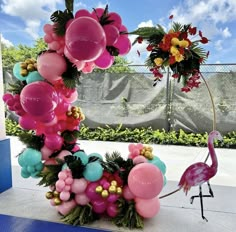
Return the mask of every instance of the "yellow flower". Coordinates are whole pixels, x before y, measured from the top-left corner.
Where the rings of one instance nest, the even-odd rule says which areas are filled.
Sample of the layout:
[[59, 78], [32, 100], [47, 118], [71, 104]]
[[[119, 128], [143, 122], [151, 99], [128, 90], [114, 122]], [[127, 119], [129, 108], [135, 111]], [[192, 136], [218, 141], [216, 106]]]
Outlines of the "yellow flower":
[[176, 62], [181, 62], [184, 58], [185, 57], [181, 54], [179, 53], [175, 55], [175, 58]]
[[187, 40], [183, 40], [179, 42], [179, 46], [182, 47], [184, 47], [185, 48], [189, 46], [189, 42]]
[[171, 40], [171, 45], [175, 45], [173, 46], [180, 45], [178, 44], [182, 41], [179, 41], [179, 39], [175, 37], [174, 36]]
[[155, 57], [154, 62], [157, 66], [161, 66], [163, 62], [163, 59], [161, 58], [156, 58]]
[[179, 50], [174, 46], [171, 46], [170, 51], [170, 53], [174, 56], [178, 54], [179, 54]]

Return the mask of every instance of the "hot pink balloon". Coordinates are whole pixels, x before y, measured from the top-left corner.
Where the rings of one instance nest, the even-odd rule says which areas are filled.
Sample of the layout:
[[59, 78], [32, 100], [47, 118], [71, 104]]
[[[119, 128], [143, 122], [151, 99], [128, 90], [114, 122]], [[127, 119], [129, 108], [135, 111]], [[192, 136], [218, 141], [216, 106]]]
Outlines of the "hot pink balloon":
[[44, 114], [44, 115], [39, 117], [40, 122], [50, 125], [52, 125], [56, 123], [57, 121], [56, 116], [54, 111], [50, 111], [52, 112], [48, 112], [48, 114]]
[[145, 218], [151, 218], [158, 214], [158, 213], [160, 209], [160, 203], [158, 197], [157, 197], [150, 199], [146, 199], [136, 198], [135, 201], [135, 208], [139, 215]]
[[33, 116], [26, 114], [22, 116], [19, 119], [19, 124], [23, 129], [28, 130], [35, 130], [37, 127], [37, 123], [33, 117]]
[[69, 213], [75, 206], [76, 208], [76, 202], [74, 200], [70, 200], [70, 201], [63, 202], [61, 205], [57, 206], [57, 209], [60, 214], [65, 215]]
[[119, 55], [125, 55], [130, 51], [131, 47], [131, 43], [128, 37], [124, 35], [120, 35], [120, 36], [117, 41], [113, 46], [119, 49]]
[[102, 199], [101, 200], [97, 200], [92, 202], [93, 210], [95, 213], [100, 213], [98, 214], [104, 213], [107, 207], [107, 201]]
[[157, 196], [161, 191], [163, 186], [163, 176], [161, 172], [155, 165], [148, 163], [141, 163], [132, 168], [128, 176], [128, 185], [132, 193], [137, 197], [145, 199], [153, 198]]
[[118, 213], [118, 209], [116, 204], [110, 204], [108, 205], [106, 210], [108, 215], [113, 218], [114, 217], [116, 217]]
[[108, 47], [109, 46], [111, 46], [116, 43], [119, 37], [119, 31], [116, 26], [109, 24], [108, 25], [104, 25], [103, 28], [106, 35], [106, 39]]
[[94, 61], [94, 63], [98, 68], [102, 69], [106, 69], [112, 66], [113, 63], [115, 58], [113, 57], [115, 56], [111, 56], [109, 52], [106, 49], [101, 56]]
[[67, 49], [73, 58], [78, 60], [85, 61], [91, 61], [96, 59], [102, 54], [105, 49], [106, 45], [106, 40], [105, 33], [101, 25], [94, 19], [90, 17], [84, 17], [86, 16], [74, 19], [67, 29], [65, 37], [65, 42]]
[[[122, 25], [121, 26], [119, 30], [121, 33], [125, 33], [121, 35], [128, 37], [128, 28], [127, 30], [126, 26]], [[126, 35], [126, 33], [127, 33], [127, 34]]]
[[127, 184], [123, 189], [123, 197], [127, 200], [131, 200], [135, 198], [135, 196], [130, 190]]
[[45, 138], [44, 144], [50, 149], [53, 150], [60, 150], [63, 144], [63, 139], [60, 135], [54, 134], [52, 135], [47, 135]]
[[45, 33], [49, 33], [49, 34], [53, 33], [53, 25], [49, 24], [45, 24], [43, 28], [43, 30]]
[[95, 10], [93, 10], [92, 14], [91, 12], [91, 17], [92, 17], [98, 21], [99, 21], [101, 16], [103, 15], [104, 11], [104, 9], [102, 8], [95, 8]]
[[90, 200], [94, 201], [95, 200], [100, 200], [102, 199], [101, 195], [96, 192], [96, 188], [98, 185], [98, 183], [94, 182], [90, 182], [92, 183], [89, 183], [85, 191], [86, 195], [88, 196]]
[[67, 67], [66, 61], [65, 60], [62, 56], [55, 52], [45, 52], [38, 57], [37, 62], [37, 67], [38, 71], [42, 77], [49, 81], [49, 82], [53, 83], [56, 81], [61, 79], [61, 75], [66, 71]]
[[89, 203], [90, 199], [83, 193], [81, 194], [76, 194], [75, 196], [75, 200], [77, 204], [81, 205], [85, 205]]
[[118, 30], [119, 30], [122, 24], [122, 20], [119, 14], [118, 14], [114, 12], [110, 12], [108, 15], [109, 18], [107, 19], [114, 21], [110, 23], [112, 24], [110, 25], [112, 25], [116, 26]]
[[35, 82], [33, 82], [25, 86], [21, 92], [20, 97], [20, 101], [23, 108], [26, 112], [33, 116], [40, 117], [45, 115], [53, 111], [56, 107], [58, 103], [58, 96], [56, 92], [53, 87], [49, 84], [45, 82], [39, 81]]
[[77, 89], [73, 89], [72, 91], [72, 88], [69, 95], [68, 93], [68, 95], [63, 97], [66, 103], [72, 103], [76, 101], [78, 97], [78, 94]]
[[91, 17], [91, 13], [85, 9], [82, 9], [78, 10], [75, 14], [75, 18], [83, 17], [84, 16]]

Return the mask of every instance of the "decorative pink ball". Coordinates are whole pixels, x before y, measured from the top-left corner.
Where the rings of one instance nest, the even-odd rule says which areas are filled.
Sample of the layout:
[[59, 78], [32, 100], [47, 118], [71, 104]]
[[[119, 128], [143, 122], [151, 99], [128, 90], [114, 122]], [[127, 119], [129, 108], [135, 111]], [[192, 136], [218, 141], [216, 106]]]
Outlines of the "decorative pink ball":
[[92, 61], [98, 58], [102, 54], [105, 49], [106, 45], [106, 38], [105, 33], [102, 27], [99, 22], [94, 19], [90, 17], [82, 16], [74, 19], [67, 29], [65, 37], [65, 43], [68, 51], [74, 59], [82, 61]]
[[160, 203], [158, 197], [157, 197], [150, 199], [145, 199], [137, 198], [135, 199], [136, 205], [135, 203], [135, 208], [139, 215], [145, 218], [151, 218], [153, 217], [159, 212], [160, 208]]
[[58, 97], [57, 93], [53, 87], [49, 84], [45, 82], [41, 81], [36, 81], [38, 82], [33, 82], [25, 86], [21, 92], [20, 97], [20, 101], [23, 108], [27, 113], [31, 115], [36, 117], [40, 117], [45, 115], [53, 111], [56, 107], [58, 103]]
[[57, 158], [62, 159], [60, 160], [64, 160], [64, 157], [69, 155], [73, 155], [72, 154], [70, 151], [66, 150], [63, 150], [58, 154]]
[[53, 135], [47, 135], [45, 138], [44, 144], [50, 149], [54, 151], [56, 150], [60, 150], [63, 144], [63, 139], [60, 135], [56, 134], [51, 134]]
[[161, 191], [163, 186], [163, 176], [161, 172], [155, 165], [148, 163], [143, 163], [136, 165], [130, 172], [128, 176], [128, 185], [132, 193], [137, 197], [145, 199], [148, 199], [156, 197]]
[[33, 116], [26, 114], [22, 116], [19, 119], [19, 124], [23, 129], [28, 130], [35, 130], [37, 128], [37, 124]]
[[57, 206], [57, 209], [60, 214], [65, 215], [69, 213], [76, 205], [76, 202], [73, 200], [69, 201], [67, 201], [62, 203], [61, 205]]
[[60, 194], [60, 198], [62, 201], [66, 201], [69, 200], [70, 196], [70, 193], [67, 191], [62, 191]]
[[53, 151], [45, 146], [43, 146], [40, 151], [41, 151], [42, 155], [42, 160], [48, 160], [51, 155], [52, 155]]
[[71, 186], [71, 190], [72, 192], [77, 194], [79, 193], [83, 193], [87, 187], [88, 183], [84, 178], [79, 178], [81, 179], [74, 179], [74, 180]]
[[133, 158], [133, 163], [136, 165], [142, 163], [146, 163], [147, 161], [147, 159], [143, 156], [141, 155], [139, 155]]
[[123, 197], [127, 200], [131, 200], [135, 198], [134, 194], [131, 192], [128, 185], [126, 185], [123, 189]]
[[86, 195], [87, 194], [81, 193], [79, 194], [77, 194], [75, 195], [75, 199], [76, 203], [80, 205], [84, 205], [88, 204], [90, 200], [89, 199]]
[[116, 217], [118, 213], [117, 205], [113, 203], [111, 205], [110, 203], [107, 207], [107, 211], [106, 209], [108, 215], [111, 217]]
[[107, 207], [107, 201], [103, 199], [99, 200], [97, 200], [92, 202], [93, 210], [95, 213], [100, 213], [98, 214], [103, 213], [104, 213]]

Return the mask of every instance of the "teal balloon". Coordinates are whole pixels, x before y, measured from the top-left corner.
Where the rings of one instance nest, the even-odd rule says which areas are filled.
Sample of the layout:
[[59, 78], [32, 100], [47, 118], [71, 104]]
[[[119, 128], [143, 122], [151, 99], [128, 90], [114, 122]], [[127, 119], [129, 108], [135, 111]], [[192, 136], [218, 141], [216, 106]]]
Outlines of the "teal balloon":
[[68, 169], [69, 168], [67, 164], [65, 164], [67, 163], [63, 164], [62, 169], [63, 170]]
[[23, 167], [21, 170], [21, 176], [24, 178], [29, 178], [30, 177], [30, 173], [28, 172], [26, 167]]
[[93, 182], [98, 180], [102, 177], [103, 173], [103, 169], [100, 163], [98, 162], [92, 162], [87, 164], [85, 169], [83, 173], [84, 178], [89, 181]]
[[73, 154], [73, 155], [80, 158], [82, 163], [85, 165], [88, 163], [88, 157], [86, 153], [82, 151], [79, 151]]
[[31, 177], [34, 178], [39, 178], [39, 176], [38, 176], [40, 172], [38, 171], [33, 172], [35, 173], [31, 173]]
[[25, 155], [21, 154], [18, 156], [18, 164], [22, 167], [27, 166], [27, 162], [26, 164], [24, 156]]
[[88, 155], [88, 159], [89, 158], [94, 156], [100, 159], [101, 160], [103, 160], [102, 154], [101, 156], [99, 153], [92, 153]]
[[26, 165], [33, 166], [39, 163], [39, 161], [40, 163], [42, 159], [42, 155], [40, 151], [30, 148], [27, 148], [27, 150], [26, 148], [22, 154], [24, 157], [24, 161], [28, 164]]
[[26, 79], [26, 77], [24, 77], [20, 74], [21, 70], [20, 64], [22, 63], [20, 62], [19, 62], [15, 64], [13, 68], [13, 73], [16, 78], [21, 81], [25, 81]]
[[167, 179], [165, 175], [163, 177], [164, 182], [163, 180], [163, 187], [166, 185], [167, 181]]
[[43, 163], [41, 162], [35, 165], [35, 169], [38, 171], [41, 171], [43, 168]]
[[39, 73], [38, 71], [32, 71], [31, 73], [30, 71], [26, 78], [26, 80], [27, 84], [38, 81], [42, 81], [45, 80]]
[[34, 173], [36, 171], [35, 166], [27, 166], [27, 171], [30, 173]]
[[157, 167], [159, 168], [163, 175], [165, 175], [166, 171], [166, 166], [164, 162], [160, 160], [157, 156], [153, 156], [155, 157], [151, 160], [149, 160], [147, 161], [153, 164]]

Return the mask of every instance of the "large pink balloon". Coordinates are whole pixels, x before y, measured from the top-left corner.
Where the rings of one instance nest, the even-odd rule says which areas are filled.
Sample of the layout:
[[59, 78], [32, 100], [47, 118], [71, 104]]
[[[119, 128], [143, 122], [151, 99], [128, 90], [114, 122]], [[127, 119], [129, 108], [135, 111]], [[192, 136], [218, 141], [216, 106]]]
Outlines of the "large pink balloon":
[[106, 69], [112, 66], [112, 65], [114, 61], [114, 56], [111, 56], [109, 52], [106, 49], [101, 56], [97, 59], [94, 62], [94, 63], [98, 68], [102, 69]]
[[116, 26], [118, 30], [119, 30], [122, 24], [122, 20], [119, 14], [118, 14], [114, 12], [110, 12], [108, 15], [109, 17], [108, 19], [112, 21], [111, 24], [112, 25]]
[[44, 143], [46, 147], [54, 151], [56, 150], [60, 150], [63, 144], [63, 139], [60, 135], [54, 134], [50, 135], [52, 134], [50, 134], [46, 136], [45, 139]]
[[157, 197], [150, 199], [145, 199], [137, 198], [135, 199], [136, 205], [135, 203], [135, 208], [139, 215], [145, 218], [151, 218], [153, 217], [159, 212], [160, 208], [160, 203], [158, 197]]
[[163, 186], [163, 176], [161, 172], [155, 165], [148, 163], [142, 163], [137, 165], [130, 171], [130, 172], [128, 176], [128, 184], [129, 188], [133, 194], [137, 197], [147, 199], [153, 198], [157, 196], [161, 191]]
[[84, 17], [80, 17], [73, 20], [73, 21], [69, 26], [66, 32], [65, 39], [65, 43], [68, 51], [74, 59], [82, 61], [92, 61], [98, 58], [102, 54], [105, 49], [106, 45], [106, 38], [105, 33], [101, 25], [94, 19], [90, 17]]
[[21, 92], [20, 97], [20, 101], [23, 108], [26, 112], [33, 116], [40, 117], [45, 115], [53, 111], [56, 107], [58, 103], [58, 97], [57, 93], [53, 87], [49, 84], [45, 82], [39, 81], [28, 84], [28, 85], [25, 86]]
[[24, 115], [19, 118], [19, 124], [23, 129], [28, 130], [35, 130], [37, 128], [37, 124], [34, 118], [31, 116], [27, 114]]
[[131, 43], [128, 37], [124, 35], [120, 35], [120, 36], [117, 41], [114, 45], [114, 47], [118, 48], [119, 50], [119, 55], [125, 55], [130, 51], [131, 47]]
[[56, 81], [61, 79], [61, 75], [65, 72], [67, 67], [65, 59], [62, 56], [55, 52], [45, 52], [38, 57], [37, 62], [37, 67], [38, 71], [42, 77], [49, 81], [49, 82], [53, 83]]
[[104, 25], [103, 28], [105, 32], [106, 36], [107, 45], [110, 46], [111, 46], [118, 40], [119, 36], [119, 30], [113, 25], [107, 24], [109, 25]]

